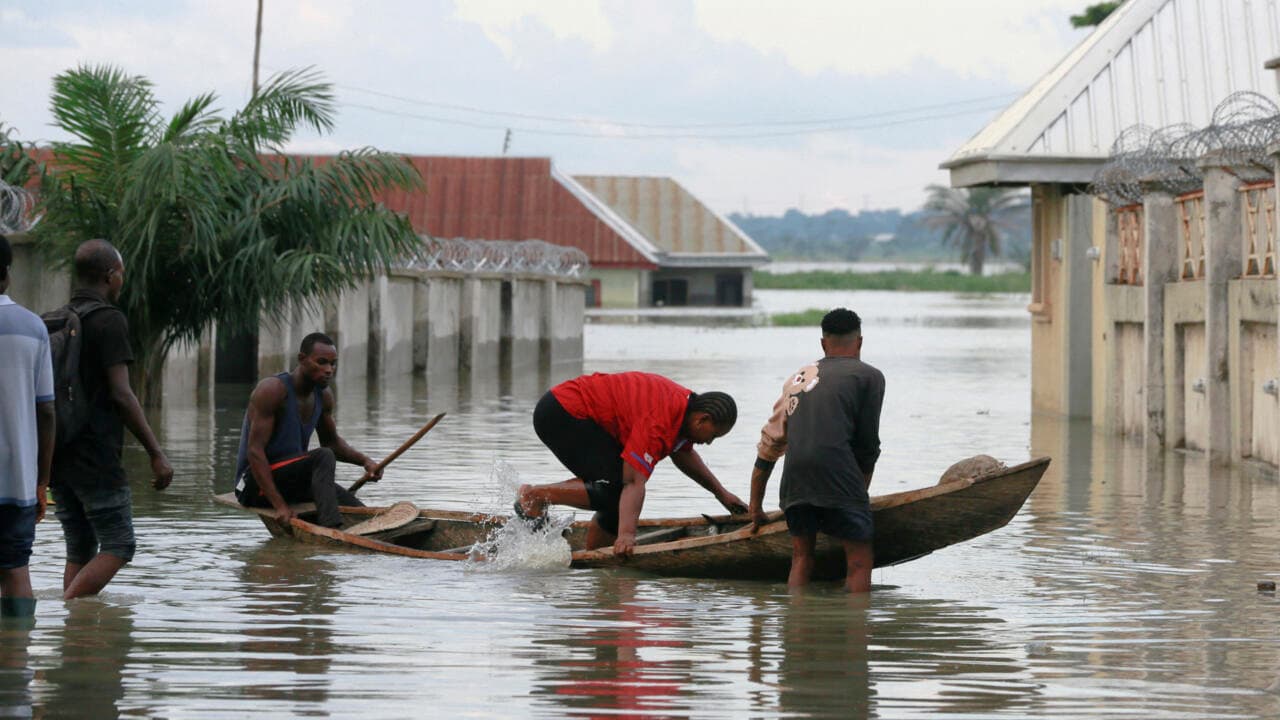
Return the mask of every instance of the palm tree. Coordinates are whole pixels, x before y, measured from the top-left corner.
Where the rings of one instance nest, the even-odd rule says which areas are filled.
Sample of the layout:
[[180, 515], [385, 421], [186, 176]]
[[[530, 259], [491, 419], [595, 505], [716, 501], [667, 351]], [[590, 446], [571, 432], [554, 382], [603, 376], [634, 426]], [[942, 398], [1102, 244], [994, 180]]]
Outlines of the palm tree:
[[80, 241], [104, 237], [122, 251], [129, 277], [120, 301], [130, 321], [138, 371], [135, 383], [146, 402], [159, 403], [158, 382], [166, 355], [177, 342], [196, 341], [213, 322], [225, 333], [256, 329], [263, 316], [281, 318], [293, 305], [317, 303], [417, 252], [418, 240], [407, 220], [378, 204], [378, 192], [390, 188], [419, 189], [423, 179], [404, 158], [367, 148], [321, 159], [283, 157], [283, 147], [300, 127], [322, 132], [333, 128], [335, 109], [331, 86], [310, 69], [282, 73], [269, 79], [241, 110], [224, 119], [216, 108], [217, 97], [210, 93], [191, 99], [169, 118], [163, 117], [149, 81], [109, 66], [80, 67], [55, 77], [51, 104], [55, 123], [74, 139], [52, 145], [52, 159], [41, 166], [40, 204], [45, 218], [33, 233], [44, 251], [57, 262], [67, 263]]
[[1000, 253], [1002, 240], [1006, 234], [1013, 231], [1029, 207], [1029, 200], [1025, 192], [1017, 189], [979, 187], [971, 188], [953, 188], [932, 184], [926, 188], [929, 195], [924, 207], [925, 212], [924, 225], [932, 230], [942, 230], [942, 242], [959, 247], [962, 262], [967, 262], [971, 274], [981, 275], [988, 253], [997, 257]]

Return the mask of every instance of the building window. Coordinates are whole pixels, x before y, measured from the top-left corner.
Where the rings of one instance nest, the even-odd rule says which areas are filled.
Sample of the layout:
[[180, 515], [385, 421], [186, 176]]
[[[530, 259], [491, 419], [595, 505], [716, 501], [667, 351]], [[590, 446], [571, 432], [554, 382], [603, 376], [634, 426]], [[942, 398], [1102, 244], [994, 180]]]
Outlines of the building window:
[[741, 307], [743, 303], [743, 276], [740, 272], [730, 274], [716, 274], [716, 305], [723, 306]]
[[688, 282], [684, 279], [664, 279], [654, 281], [652, 287], [652, 299], [654, 307], [673, 306], [687, 306], [688, 290]]
[[585, 297], [585, 303], [587, 308], [597, 308], [601, 307], [602, 300], [601, 281], [598, 279], [592, 279], [586, 290]]

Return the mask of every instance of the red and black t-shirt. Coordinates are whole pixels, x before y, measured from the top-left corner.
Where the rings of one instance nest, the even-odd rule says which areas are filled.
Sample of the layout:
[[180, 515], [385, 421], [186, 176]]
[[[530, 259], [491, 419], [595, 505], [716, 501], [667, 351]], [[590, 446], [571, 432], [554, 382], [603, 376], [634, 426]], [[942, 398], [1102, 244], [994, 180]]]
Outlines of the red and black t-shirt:
[[688, 441], [680, 435], [691, 391], [662, 376], [640, 372], [626, 372], [613, 374], [596, 373], [569, 380], [550, 390], [563, 408], [576, 418], [594, 420], [623, 446], [622, 459], [646, 477], [650, 476], [657, 462], [675, 452], [688, 447]]

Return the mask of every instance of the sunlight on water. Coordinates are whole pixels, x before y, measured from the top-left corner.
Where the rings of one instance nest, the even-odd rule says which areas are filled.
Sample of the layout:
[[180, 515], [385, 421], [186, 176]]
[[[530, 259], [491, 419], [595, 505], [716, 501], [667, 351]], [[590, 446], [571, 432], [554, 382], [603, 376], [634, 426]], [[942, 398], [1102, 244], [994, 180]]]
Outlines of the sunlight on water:
[[[558, 516], [548, 513], [547, 520], [538, 530], [529, 523], [517, 520], [497, 526], [484, 540], [477, 543], [469, 550], [469, 558], [466, 562], [466, 569], [476, 571], [517, 572], [557, 570], [568, 568], [571, 560], [571, 550], [562, 533], [573, 523], [572, 515]], [[500, 499], [496, 504], [502, 507], [511, 507], [521, 482], [519, 472], [511, 465], [501, 460], [495, 460], [492, 475]]]

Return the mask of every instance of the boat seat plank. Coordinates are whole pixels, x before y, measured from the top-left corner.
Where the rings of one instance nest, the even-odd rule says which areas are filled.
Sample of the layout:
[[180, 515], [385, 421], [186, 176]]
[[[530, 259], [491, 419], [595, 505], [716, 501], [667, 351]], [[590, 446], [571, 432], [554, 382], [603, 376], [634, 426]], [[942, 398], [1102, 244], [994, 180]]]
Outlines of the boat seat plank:
[[387, 542], [397, 538], [419, 533], [430, 531], [435, 528], [436, 520], [428, 518], [417, 518], [402, 526], [371, 534], [367, 536], [382, 541]]
[[655, 544], [685, 537], [688, 531], [688, 527], [678, 526], [659, 529], [639, 535], [636, 540], [637, 545]]

